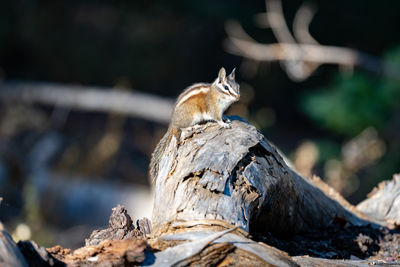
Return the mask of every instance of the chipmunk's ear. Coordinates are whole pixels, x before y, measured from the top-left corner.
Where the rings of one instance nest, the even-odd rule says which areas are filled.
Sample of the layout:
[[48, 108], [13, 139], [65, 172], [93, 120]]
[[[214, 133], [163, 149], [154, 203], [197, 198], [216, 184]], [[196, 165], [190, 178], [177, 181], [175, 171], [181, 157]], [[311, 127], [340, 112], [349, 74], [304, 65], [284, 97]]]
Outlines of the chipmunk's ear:
[[235, 72], [236, 68], [234, 68], [231, 73], [228, 77], [230, 80], [235, 80]]
[[219, 82], [221, 82], [225, 80], [226, 78], [226, 72], [224, 68], [222, 67], [219, 72], [218, 75]]

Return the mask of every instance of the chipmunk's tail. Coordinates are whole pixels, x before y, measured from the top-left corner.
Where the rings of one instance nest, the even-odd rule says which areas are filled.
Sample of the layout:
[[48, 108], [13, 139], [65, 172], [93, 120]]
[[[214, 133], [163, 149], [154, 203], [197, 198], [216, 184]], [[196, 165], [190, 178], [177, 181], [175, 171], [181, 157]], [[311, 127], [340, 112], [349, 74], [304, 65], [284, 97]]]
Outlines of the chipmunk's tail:
[[179, 139], [179, 133], [180, 131], [175, 129], [170, 126], [165, 134], [159, 142], [156, 147], [152, 155], [150, 164], [149, 169], [149, 174], [151, 182], [154, 185], [159, 172], [159, 164], [161, 159], [164, 154], [166, 148], [171, 141], [172, 137], [174, 136]]

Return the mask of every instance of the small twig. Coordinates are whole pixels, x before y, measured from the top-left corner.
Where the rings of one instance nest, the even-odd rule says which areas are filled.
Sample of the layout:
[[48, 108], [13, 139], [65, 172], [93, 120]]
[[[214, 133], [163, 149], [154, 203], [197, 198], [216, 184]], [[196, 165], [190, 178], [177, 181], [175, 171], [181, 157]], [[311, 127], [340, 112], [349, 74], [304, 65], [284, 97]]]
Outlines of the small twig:
[[[285, 60], [294, 61], [298, 59], [297, 55], [293, 53], [286, 53], [287, 50], [294, 50], [300, 48], [305, 51], [302, 60], [307, 62], [322, 63], [346, 65], [354, 65], [358, 62], [357, 51], [352, 49], [333, 46], [326, 46], [306, 44], [279, 43], [267, 44], [262, 44], [257, 42], [245, 33], [241, 25], [235, 22], [230, 22], [226, 28], [229, 36], [225, 46], [228, 52], [245, 57], [246, 58], [261, 61], [281, 61]], [[369, 60], [375, 61], [375, 59], [369, 58]], [[237, 38], [233, 35], [242, 36]], [[340, 53], [340, 57], [336, 56]]]
[[266, 17], [269, 24], [276, 38], [279, 43], [287, 43], [293, 45], [290, 47], [282, 47], [285, 55], [286, 53], [291, 60], [282, 60], [280, 61], [283, 68], [284, 68], [291, 79], [300, 81], [303, 80], [310, 75], [312, 71], [307, 68], [303, 59], [305, 53], [300, 46], [297, 45], [297, 41], [295, 39], [292, 35], [286, 23], [283, 12], [282, 5], [281, 1], [275, 0], [266, 0], [266, 4], [267, 10]]
[[293, 31], [296, 38], [298, 40], [303, 43], [308, 44], [312, 44], [319, 45], [319, 44], [311, 35], [309, 31], [309, 28], [312, 20], [316, 12], [316, 8], [312, 5], [310, 3], [304, 2], [300, 7], [296, 13], [293, 23]]
[[291, 43], [296, 43], [296, 41], [290, 32], [289, 28], [287, 26], [284, 16], [281, 1], [275, 0], [266, 0], [266, 4], [267, 10], [266, 17], [269, 24], [274, 34], [278, 41], [278, 42]]

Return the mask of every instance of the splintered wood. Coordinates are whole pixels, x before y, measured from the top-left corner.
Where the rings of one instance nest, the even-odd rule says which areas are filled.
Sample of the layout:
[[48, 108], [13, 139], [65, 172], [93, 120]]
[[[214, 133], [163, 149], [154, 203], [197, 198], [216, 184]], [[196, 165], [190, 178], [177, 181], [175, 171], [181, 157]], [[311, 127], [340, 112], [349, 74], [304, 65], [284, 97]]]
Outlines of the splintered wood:
[[99, 265], [110, 266], [123, 266], [143, 262], [145, 258], [145, 251], [147, 243], [140, 230], [134, 227], [132, 220], [123, 206], [118, 205], [113, 210], [109, 220], [109, 224], [108, 228], [94, 231], [89, 238], [85, 240], [86, 245], [73, 251], [57, 246], [47, 249], [48, 253], [58, 260], [73, 266]]
[[127, 239], [133, 237], [137, 237], [141, 236], [139, 229], [135, 229], [131, 218], [128, 214], [125, 208], [119, 205], [114, 208], [109, 220], [109, 227], [105, 229], [101, 230], [97, 230], [93, 231], [90, 237], [84, 241], [86, 246], [92, 245], [96, 245], [105, 240], [118, 240]]
[[400, 228], [400, 174], [396, 174], [391, 181], [385, 181], [380, 183], [377, 188], [374, 188], [366, 200], [357, 205], [357, 209], [366, 214], [373, 220]]
[[144, 261], [145, 257], [146, 241], [142, 239], [130, 238], [130, 239], [110, 241], [106, 240], [97, 245], [91, 246], [86, 246], [76, 250], [71, 253], [67, 254], [61, 249], [57, 247], [48, 249], [48, 252], [58, 260], [73, 266], [106, 264], [104, 266], [123, 266], [129, 264], [138, 264]]

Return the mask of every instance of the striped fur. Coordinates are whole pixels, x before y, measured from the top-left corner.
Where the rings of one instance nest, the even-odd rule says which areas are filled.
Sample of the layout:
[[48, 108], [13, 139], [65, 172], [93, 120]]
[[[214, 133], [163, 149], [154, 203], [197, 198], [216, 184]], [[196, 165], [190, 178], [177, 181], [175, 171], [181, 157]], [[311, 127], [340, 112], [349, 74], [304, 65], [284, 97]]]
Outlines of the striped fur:
[[175, 106], [178, 106], [187, 101], [188, 99], [193, 97], [199, 94], [207, 94], [210, 90], [210, 85], [208, 84], [194, 84], [186, 89], [178, 98]]

